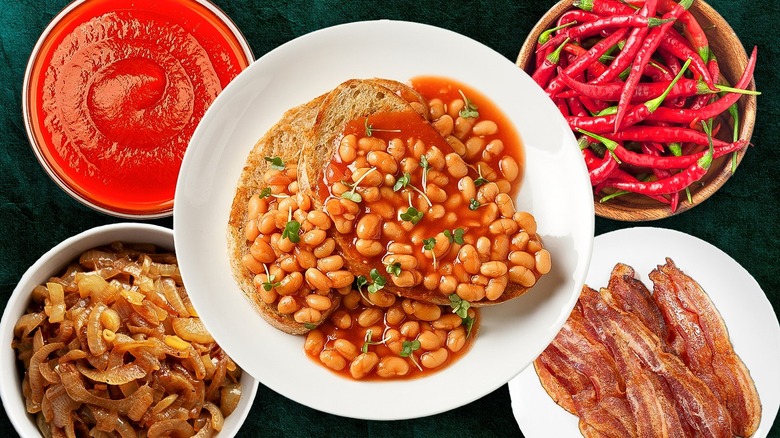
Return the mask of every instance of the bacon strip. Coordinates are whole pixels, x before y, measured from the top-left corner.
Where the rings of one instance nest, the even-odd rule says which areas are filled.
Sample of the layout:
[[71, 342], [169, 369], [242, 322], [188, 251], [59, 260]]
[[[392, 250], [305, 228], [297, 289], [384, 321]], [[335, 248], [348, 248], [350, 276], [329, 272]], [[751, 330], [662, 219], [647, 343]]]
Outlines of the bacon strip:
[[664, 317], [668, 326], [678, 337], [679, 341], [673, 344], [676, 352], [693, 372], [711, 388], [723, 405], [727, 407], [731, 420], [733, 434], [742, 437], [752, 436], [758, 428], [761, 415], [761, 405], [755, 385], [746, 367], [734, 350], [729, 338], [727, 329], [720, 314], [699, 284], [677, 268], [672, 260], [667, 258], [666, 263], [651, 272], [650, 277], [654, 283], [654, 298]]
[[[633, 355], [639, 361], [633, 365], [651, 371], [667, 383], [676, 402], [685, 407], [686, 420], [701, 436], [722, 437], [731, 437], [731, 429], [728, 414], [711, 390], [687, 368], [683, 362], [676, 356], [663, 351], [659, 340], [634, 314], [625, 312], [611, 306], [592, 289], [584, 288], [580, 298], [585, 318], [596, 327], [600, 339], [609, 346], [613, 353], [629, 361]], [[651, 412], [650, 419], [663, 430], [665, 426], [659, 423], [665, 422], [669, 416], [644, 403], [643, 408]], [[677, 431], [669, 430], [670, 436], [676, 436]], [[638, 402], [649, 403], [640, 399]]]

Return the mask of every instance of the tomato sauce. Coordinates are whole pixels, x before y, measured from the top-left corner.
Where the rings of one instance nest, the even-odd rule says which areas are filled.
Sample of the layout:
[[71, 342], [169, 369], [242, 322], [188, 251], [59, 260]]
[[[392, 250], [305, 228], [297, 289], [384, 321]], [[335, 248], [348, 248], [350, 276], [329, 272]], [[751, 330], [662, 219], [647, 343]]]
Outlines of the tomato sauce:
[[171, 210], [177, 177], [185, 149], [200, 119], [221, 90], [251, 62], [251, 52], [245, 42], [239, 40], [230, 26], [211, 9], [198, 2], [181, 0], [91, 0], [77, 5], [62, 15], [41, 43], [30, 70], [28, 99], [31, 130], [43, 161], [67, 189], [97, 208], [121, 214], [155, 214]]

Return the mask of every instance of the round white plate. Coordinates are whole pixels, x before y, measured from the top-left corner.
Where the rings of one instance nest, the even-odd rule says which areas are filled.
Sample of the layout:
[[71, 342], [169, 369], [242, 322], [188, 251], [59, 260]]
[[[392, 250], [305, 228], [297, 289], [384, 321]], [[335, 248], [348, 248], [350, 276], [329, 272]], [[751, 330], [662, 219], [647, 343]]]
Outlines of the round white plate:
[[[672, 230], [647, 227], [635, 227], [596, 236], [591, 266], [585, 283], [596, 289], [607, 285], [612, 268], [618, 261], [632, 266], [641, 280], [653, 290], [648, 274], [657, 266], [665, 263], [665, 258], [670, 257], [683, 272], [697, 281], [707, 293], [725, 321], [735, 351], [747, 366], [756, 385], [762, 404], [762, 416], [760, 426], [754, 437], [763, 437], [768, 434], [780, 406], [780, 326], [768, 299], [754, 278], [738, 263], [718, 248], [693, 236]], [[542, 437], [581, 437], [578, 428], [578, 419], [553, 402], [541, 386], [533, 367], [529, 367], [508, 383], [514, 415], [524, 435], [529, 438]]]
[[[174, 205], [174, 225], [176, 248], [187, 291], [209, 331], [238, 364], [274, 391], [312, 408], [346, 417], [388, 420], [426, 416], [458, 407], [493, 391], [519, 373], [549, 343], [565, 321], [582, 286], [592, 250], [594, 214], [588, 176], [572, 134], [550, 100], [527, 75], [500, 54], [460, 34], [421, 24], [383, 20], [346, 24], [318, 31], [288, 42], [254, 62], [220, 94], [197, 129], [183, 160]], [[424, 74], [449, 77], [474, 87], [487, 96], [512, 119], [523, 142], [526, 156], [526, 173], [517, 205], [535, 214], [545, 243], [553, 257], [554, 268], [531, 292], [509, 303], [484, 311], [478, 339], [470, 352], [450, 368], [421, 380], [385, 382], [358, 382], [339, 377], [305, 357], [302, 337], [289, 336], [272, 328], [257, 315], [232, 279], [226, 246], [226, 226], [236, 183], [252, 145], [290, 108], [302, 104], [352, 78], [382, 77], [405, 81]]]

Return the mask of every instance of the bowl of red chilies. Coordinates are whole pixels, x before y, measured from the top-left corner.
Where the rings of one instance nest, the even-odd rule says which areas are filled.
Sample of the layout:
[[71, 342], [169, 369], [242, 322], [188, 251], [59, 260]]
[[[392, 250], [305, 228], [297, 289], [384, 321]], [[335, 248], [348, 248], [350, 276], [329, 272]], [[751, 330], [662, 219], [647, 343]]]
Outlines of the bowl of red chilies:
[[753, 77], [757, 54], [754, 47], [749, 57], [732, 28], [710, 5], [698, 0], [562, 0], [538, 21], [522, 47], [517, 62], [547, 93], [559, 109], [578, 139], [594, 191], [595, 211], [598, 216], [625, 221], [647, 221], [671, 216], [698, 205], [720, 188], [734, 172], [747, 150], [755, 121], [757, 94]]

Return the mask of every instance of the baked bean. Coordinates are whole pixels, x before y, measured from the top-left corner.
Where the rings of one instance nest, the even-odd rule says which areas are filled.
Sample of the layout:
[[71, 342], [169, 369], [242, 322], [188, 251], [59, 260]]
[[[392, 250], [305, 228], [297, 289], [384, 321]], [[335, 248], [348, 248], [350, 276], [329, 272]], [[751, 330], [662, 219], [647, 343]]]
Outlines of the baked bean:
[[386, 291], [381, 290], [367, 296], [371, 303], [379, 307], [386, 308], [392, 306], [396, 301], [396, 296], [393, 294]]
[[335, 240], [332, 238], [327, 238], [318, 246], [314, 248], [312, 252], [315, 257], [319, 258], [323, 258], [331, 254], [335, 248]]
[[528, 242], [530, 241], [530, 237], [527, 232], [522, 231], [512, 236], [512, 249], [524, 251], [527, 249]]
[[336, 270], [327, 272], [326, 275], [331, 281], [332, 288], [339, 289], [351, 285], [354, 280], [354, 274], [347, 270]]
[[270, 169], [263, 174], [263, 179], [266, 184], [276, 186], [282, 185], [284, 186], [288, 185], [292, 180], [284, 174], [281, 170], [275, 169]]
[[256, 239], [252, 244], [249, 249], [250, 254], [260, 263], [273, 263], [277, 258], [274, 252], [272, 247], [265, 241], [261, 239]]
[[332, 224], [330, 219], [327, 214], [321, 211], [317, 210], [312, 210], [307, 213], [307, 220], [313, 224], [317, 228], [321, 230], [329, 230]]
[[411, 152], [413, 158], [419, 161], [428, 148], [428, 145], [420, 139], [417, 139], [413, 137], [408, 140], [407, 143]]
[[357, 155], [357, 138], [354, 134], [350, 134], [343, 137], [339, 145], [338, 152], [340, 157], [342, 161], [346, 163], [350, 163], [354, 161]]
[[454, 276], [450, 275], [442, 276], [438, 287], [440, 292], [446, 295], [449, 295], [455, 292], [458, 284], [457, 280]]
[[508, 271], [507, 267], [505, 263], [500, 261], [488, 261], [490, 262], [483, 263], [480, 268], [480, 273], [485, 276], [489, 278], [495, 278], [504, 275]]
[[360, 303], [362, 298], [360, 294], [356, 291], [351, 291], [342, 298], [342, 306], [349, 310], [353, 310], [357, 308]]
[[408, 374], [410, 368], [408, 362], [403, 358], [396, 356], [387, 356], [380, 359], [376, 369], [376, 374], [381, 377], [386, 378], [401, 376]]
[[470, 137], [465, 141], [465, 145], [466, 149], [465, 158], [469, 160], [473, 160], [477, 158], [481, 153], [485, 146], [486, 142], [484, 138], [478, 137]]
[[306, 298], [307, 305], [313, 309], [323, 312], [330, 309], [332, 305], [332, 301], [329, 297], [321, 295], [315, 294], [308, 294]]
[[275, 211], [270, 211], [263, 214], [260, 218], [258, 222], [258, 230], [263, 234], [269, 234], [275, 231], [276, 229]]
[[449, 354], [447, 349], [443, 347], [433, 351], [429, 351], [425, 353], [421, 356], [420, 361], [423, 367], [431, 369], [432, 368], [436, 368], [444, 364], [448, 358]]
[[510, 219], [505, 218], [501, 218], [496, 220], [489, 225], [489, 230], [491, 234], [500, 235], [509, 235], [513, 234], [517, 232], [519, 227], [516, 222]]
[[[385, 317], [385, 321], [390, 325], [395, 326], [399, 325], [406, 318], [406, 314], [400, 304], [395, 304], [395, 303], [390, 306], [387, 309]], [[372, 296], [377, 294], [371, 294]], [[388, 294], [392, 296], [392, 294]], [[379, 291], [377, 292], [383, 292]]]
[[490, 165], [483, 161], [481, 161], [476, 164], [479, 173], [481, 174], [483, 178], [489, 181], [493, 182], [497, 179], [498, 175], [492, 168]]
[[341, 371], [346, 367], [347, 363], [346, 359], [334, 350], [326, 349], [322, 350], [319, 356], [320, 361], [326, 366], [336, 371]]
[[437, 349], [441, 347], [442, 343], [440, 337], [433, 331], [422, 331], [417, 338], [420, 343], [420, 348], [428, 351]]
[[291, 295], [299, 291], [303, 285], [303, 275], [299, 272], [290, 272], [281, 279], [278, 286], [276, 286], [276, 292], [280, 295], [286, 296]]
[[462, 299], [470, 302], [474, 302], [479, 301], [485, 297], [485, 287], [481, 285], [476, 284], [464, 283], [459, 283], [455, 291], [458, 296]]
[[382, 229], [383, 235], [387, 240], [397, 240], [403, 237], [404, 231], [398, 223], [392, 222], [385, 222]]
[[473, 179], [469, 176], [463, 176], [458, 182], [458, 189], [461, 194], [463, 199], [468, 202], [472, 199], [476, 198], [477, 190]]
[[413, 314], [414, 312], [414, 305], [415, 301], [410, 299], [404, 299], [401, 304], [404, 311], [408, 314]]
[[512, 182], [516, 180], [519, 174], [519, 167], [517, 162], [512, 156], [506, 155], [500, 159], [499, 164], [499, 169], [506, 180]]
[[427, 179], [429, 183], [432, 183], [440, 187], [446, 187], [449, 183], [449, 178], [445, 172], [438, 170], [434, 169], [430, 169], [428, 173]]
[[406, 153], [406, 147], [403, 141], [398, 138], [394, 138], [388, 142], [387, 151], [396, 161], [396, 162], [400, 162], [404, 157]]
[[299, 323], [303, 324], [310, 323], [318, 323], [322, 317], [321, 312], [315, 309], [305, 307], [300, 309], [294, 313], [294, 320]]
[[487, 299], [492, 301], [498, 299], [503, 293], [506, 289], [509, 280], [508, 275], [505, 274], [500, 276], [490, 279], [485, 289], [485, 295]]
[[536, 239], [530, 239], [526, 248], [526, 250], [530, 253], [534, 254], [542, 249], [543, 249], [543, 247], [540, 241]]
[[448, 331], [460, 326], [462, 323], [461, 317], [456, 314], [452, 313], [447, 314], [443, 315], [438, 319], [432, 322], [431, 324], [433, 328]]
[[527, 268], [523, 266], [514, 266], [509, 269], [509, 277], [511, 281], [525, 287], [530, 287], [534, 285], [536, 281], [536, 279], [532, 271]]
[[298, 205], [295, 197], [289, 196], [280, 200], [277, 207], [277, 210], [286, 215], [291, 214], [289, 213], [298, 209]]
[[256, 275], [253, 282], [261, 300], [266, 304], [273, 304], [279, 297], [274, 287], [267, 291], [263, 286], [263, 283], [266, 282], [266, 275]]
[[534, 255], [524, 251], [513, 251], [509, 253], [508, 258], [511, 264], [519, 266], [523, 266], [529, 269], [533, 269], [535, 265], [535, 260]]
[[333, 195], [339, 197], [346, 192], [351, 190], [351, 188], [342, 182], [340, 181], [336, 181], [331, 187], [331, 191]]
[[498, 125], [494, 121], [490, 120], [480, 120], [473, 125], [472, 131], [474, 135], [480, 136], [484, 136], [495, 135], [498, 131]]
[[451, 352], [456, 353], [463, 349], [466, 343], [466, 329], [461, 326], [450, 331], [447, 336], [446, 346]]
[[326, 291], [330, 289], [332, 285], [331, 280], [322, 272], [315, 268], [310, 268], [305, 271], [305, 278], [310, 287], [317, 290], [322, 291]]
[[297, 195], [299, 192], [299, 184], [297, 180], [293, 181], [287, 186], [286, 190], [288, 194], [293, 195]]
[[381, 235], [383, 219], [377, 214], [374, 213], [364, 214], [358, 222], [356, 228], [356, 233], [359, 239], [379, 239]]
[[256, 219], [252, 219], [247, 222], [245, 227], [244, 234], [246, 241], [253, 241], [259, 237], [260, 233]]
[[457, 214], [453, 210], [457, 210], [460, 205], [470, 200], [460, 196], [451, 196], [445, 201], [444, 206], [446, 210], [450, 210], [444, 215], [444, 220], [449, 224], [453, 224], [457, 222], [458, 218]]
[[435, 146], [431, 146], [425, 154], [427, 160], [432, 169], [440, 171], [444, 170], [446, 166], [446, 162], [445, 157], [442, 150]]
[[465, 103], [461, 98], [457, 98], [448, 103], [446, 108], [447, 112], [453, 119], [457, 117], [462, 109], [465, 107]]
[[363, 201], [368, 203], [372, 203], [378, 201], [381, 197], [381, 193], [379, 188], [375, 187], [358, 187], [357, 192], [361, 194]]
[[376, 150], [368, 153], [366, 157], [369, 164], [375, 167], [384, 174], [395, 174], [398, 169], [398, 164], [393, 156], [382, 150]]
[[442, 232], [434, 236], [434, 246], [432, 250], [437, 258], [441, 258], [445, 256], [450, 250], [452, 243], [446, 235]]
[[[475, 123], [475, 119], [471, 118], [466, 118], [459, 116], [455, 118], [455, 127], [453, 131], [453, 135], [458, 138], [462, 140], [466, 139], [471, 132], [472, 128]], [[482, 147], [480, 147], [477, 153], [481, 151]], [[468, 151], [467, 154], [468, 157]]]
[[397, 276], [391, 276], [391, 279], [394, 285], [398, 287], [411, 287], [417, 284], [414, 274], [410, 271], [403, 271]]
[[384, 181], [384, 177], [376, 168], [370, 167], [362, 167], [357, 169], [352, 173], [351, 178], [353, 182], [360, 181], [360, 185], [364, 187], [377, 187], [381, 186]]
[[504, 147], [502, 140], [498, 139], [493, 139], [487, 143], [482, 153], [483, 160], [487, 161], [491, 161], [502, 154]]
[[510, 253], [510, 248], [511, 242], [509, 237], [505, 235], [498, 235], [493, 238], [492, 247], [490, 253], [490, 260], [494, 260], [505, 261]]
[[476, 196], [477, 201], [481, 204], [493, 203], [499, 193], [498, 187], [494, 182], [490, 182], [480, 186], [478, 192]]
[[400, 334], [409, 339], [415, 338], [420, 332], [420, 325], [418, 321], [406, 321], [401, 325], [400, 330]]
[[443, 218], [446, 213], [444, 206], [440, 204], [434, 204], [429, 210], [426, 214], [426, 217], [432, 220], [437, 220]]
[[428, 273], [423, 278], [423, 287], [427, 290], [434, 290], [438, 287], [441, 276], [436, 273]]
[[438, 118], [433, 120], [432, 124], [434, 128], [438, 131], [441, 136], [445, 137], [452, 134], [454, 129], [455, 123], [453, 119], [450, 115], [445, 114]]
[[551, 257], [549, 251], [545, 249], [541, 249], [535, 253], [534, 257], [535, 263], [535, 270], [540, 274], [546, 274], [550, 272], [551, 266]]
[[335, 350], [346, 359], [350, 361], [354, 360], [360, 353], [360, 351], [357, 346], [348, 340], [344, 339], [336, 339], [333, 343], [333, 349]]
[[477, 275], [472, 275], [470, 281], [471, 283], [476, 285], [485, 286], [488, 284], [488, 277], [485, 276], [481, 274], [475, 274]]
[[350, 365], [350, 374], [355, 379], [360, 379], [372, 372], [379, 362], [379, 358], [377, 354], [373, 352], [369, 352], [365, 353], [362, 353], [354, 359]]
[[253, 194], [250, 198], [247, 205], [247, 219], [252, 220], [257, 219], [260, 215], [266, 212], [268, 207], [268, 201], [264, 198], [260, 198], [258, 194]]
[[433, 321], [437, 319], [441, 316], [441, 309], [438, 305], [416, 301], [412, 302], [413, 315], [418, 319], [422, 321]]
[[494, 181], [497, 185], [500, 193], [509, 194], [512, 190], [512, 186], [510, 182], [505, 179], [501, 178], [503, 179], [498, 179]]
[[355, 242], [355, 249], [362, 255], [368, 257], [373, 257], [379, 255], [385, 250], [380, 241], [376, 240], [364, 239], [357, 239]]
[[364, 310], [358, 315], [357, 322], [361, 327], [368, 327], [382, 320], [383, 316], [383, 313], [379, 308], [369, 307]]
[[433, 99], [429, 100], [429, 110], [430, 120], [434, 120], [446, 114], [444, 102], [438, 98]]
[[325, 345], [326, 338], [323, 332], [317, 329], [313, 329], [307, 334], [304, 346], [304, 350], [311, 355], [318, 355], [323, 349]]
[[419, 263], [416, 257], [409, 255], [398, 255], [394, 254], [383, 257], [383, 263], [388, 264], [393, 264], [398, 263], [402, 270], [410, 271], [417, 268]]
[[284, 296], [279, 299], [277, 304], [277, 308], [278, 312], [284, 315], [291, 314], [295, 312], [300, 308], [298, 304], [292, 296]]
[[303, 249], [299, 246], [297, 246], [294, 251], [296, 261], [301, 270], [305, 270], [317, 266], [317, 257], [310, 251]]
[[277, 263], [282, 270], [287, 273], [295, 272], [302, 270], [295, 256], [291, 254], [284, 254], [278, 259]]
[[[392, 188], [397, 180], [396, 179], [394, 175], [389, 174], [385, 174], [384, 179], [383, 187], [381, 188]], [[380, 191], [380, 197], [383, 196]]]
[[432, 183], [428, 183], [425, 192], [431, 202], [438, 204], [445, 202], [447, 200], [448, 196], [447, 192], [438, 186]]
[[486, 226], [498, 218], [499, 212], [498, 206], [494, 202], [490, 202], [483, 205], [482, 210], [481, 225]]
[[339, 309], [332, 314], [330, 319], [334, 326], [340, 329], [344, 330], [348, 329], [352, 327], [352, 319], [348, 312], [344, 310]]
[[413, 157], [406, 157], [401, 160], [400, 164], [402, 173], [407, 173], [412, 174], [419, 169], [419, 162]]
[[526, 232], [531, 236], [535, 235], [537, 232], [537, 224], [535, 219], [533, 215], [527, 212], [516, 212], [513, 216], [514, 221], [518, 224], [520, 228]]
[[376, 151], [382, 151], [386, 149], [385, 141], [380, 138], [371, 136], [373, 137], [361, 137], [358, 141], [357, 145], [358, 149], [365, 152]]
[[321, 272], [326, 273], [336, 271], [341, 269], [344, 265], [344, 259], [339, 255], [337, 254], [322, 258], [317, 261], [317, 267]]
[[299, 209], [303, 210], [307, 214], [311, 209], [312, 203], [311, 199], [309, 195], [301, 192], [301, 193], [296, 194], [296, 201], [298, 205]]
[[505, 218], [512, 218], [515, 212], [513, 201], [509, 195], [505, 193], [498, 193], [495, 198], [495, 202], [499, 209], [501, 216]]
[[450, 153], [445, 156], [445, 163], [447, 171], [452, 177], [457, 178], [462, 178], [468, 174], [468, 167], [460, 156], [456, 153]]
[[491, 244], [492, 246], [490, 239], [484, 236], [480, 236], [477, 240], [475, 245], [474, 245], [477, 250], [478, 256], [479, 254], [480, 261], [484, 262], [490, 260]]
[[412, 245], [406, 243], [396, 242], [390, 242], [387, 247], [387, 252], [390, 254], [404, 254], [409, 255], [413, 254], [413, 249]]
[[280, 251], [284, 253], [289, 253], [293, 251], [295, 247], [295, 243], [294, 243], [287, 237], [283, 238], [281, 238], [277, 241], [276, 245], [279, 250]]
[[[387, 220], [394, 219], [396, 215], [396, 211], [394, 206], [390, 202], [384, 201], [378, 201], [374, 202], [368, 207], [370, 212], [379, 215], [382, 219]], [[393, 199], [396, 195], [392, 192], [392, 188], [388, 190], [392, 193], [387, 199]]]
[[458, 260], [468, 274], [475, 274], [479, 272], [481, 262], [480, 261], [479, 255], [475, 247], [469, 244], [466, 244], [459, 249], [458, 256]]
[[460, 139], [453, 135], [450, 135], [444, 138], [450, 146], [459, 156], [463, 157], [466, 152], [466, 147], [464, 143]]
[[252, 256], [251, 254], [247, 253], [242, 258], [242, 265], [248, 269], [254, 274], [258, 274], [264, 272], [264, 265]]
[[288, 210], [281, 211], [283, 210], [272, 210], [274, 214], [275, 227], [280, 230], [284, 229], [288, 220]]

